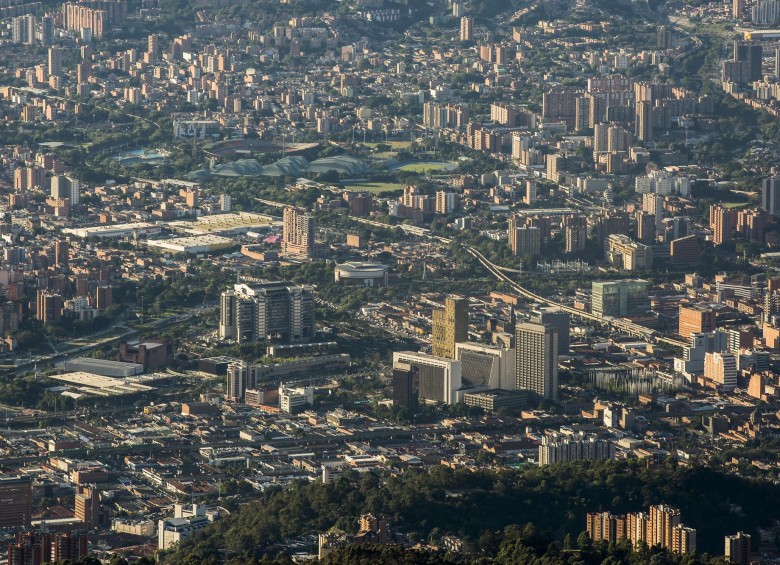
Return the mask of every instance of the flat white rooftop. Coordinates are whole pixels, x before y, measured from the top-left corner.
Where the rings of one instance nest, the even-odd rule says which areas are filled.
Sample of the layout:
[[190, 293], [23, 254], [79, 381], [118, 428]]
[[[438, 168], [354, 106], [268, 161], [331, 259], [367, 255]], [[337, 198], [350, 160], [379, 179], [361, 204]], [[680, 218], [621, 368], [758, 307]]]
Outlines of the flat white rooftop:
[[117, 396], [155, 390], [155, 388], [125, 379], [109, 377], [80, 371], [57, 375], [53, 375], [48, 378], [67, 383], [82, 393], [97, 396]]

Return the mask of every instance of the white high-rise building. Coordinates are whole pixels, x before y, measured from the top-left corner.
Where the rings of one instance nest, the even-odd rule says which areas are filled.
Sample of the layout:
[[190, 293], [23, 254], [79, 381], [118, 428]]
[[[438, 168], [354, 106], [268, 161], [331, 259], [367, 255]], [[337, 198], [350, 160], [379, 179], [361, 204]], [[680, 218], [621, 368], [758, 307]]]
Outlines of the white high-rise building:
[[454, 405], [457, 401], [457, 391], [462, 387], [462, 365], [461, 361], [420, 353], [404, 351], [393, 353], [393, 368], [401, 367], [416, 370], [419, 378], [419, 400], [432, 403], [441, 402]]

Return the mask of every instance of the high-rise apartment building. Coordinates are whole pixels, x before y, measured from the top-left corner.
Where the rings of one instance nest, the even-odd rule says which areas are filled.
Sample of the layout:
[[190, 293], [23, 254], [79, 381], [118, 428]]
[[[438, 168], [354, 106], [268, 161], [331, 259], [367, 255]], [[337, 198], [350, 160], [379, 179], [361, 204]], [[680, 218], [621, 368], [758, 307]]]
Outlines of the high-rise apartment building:
[[738, 532], [737, 534], [731, 535], [725, 537], [725, 556], [731, 563], [741, 565], [749, 565], [750, 561], [751, 547], [751, 536], [743, 532]]
[[565, 253], [576, 253], [585, 249], [587, 238], [587, 226], [567, 226], [564, 228], [565, 244]]
[[[641, 543], [651, 546], [659, 546], [672, 552], [684, 554], [696, 553], [696, 530], [682, 524], [679, 510], [662, 504], [650, 507], [650, 513], [640, 512], [635, 512], [624, 515], [613, 515], [608, 512], [587, 513], [586, 521], [587, 533], [593, 541], [605, 540], [611, 542], [616, 542], [622, 539], [628, 539], [635, 548]], [[729, 541], [727, 537], [727, 552]]]
[[78, 492], [75, 496], [75, 510], [74, 514], [75, 518], [81, 521], [88, 530], [99, 526], [101, 521], [101, 513], [99, 493], [94, 487], [80, 487]]
[[241, 361], [228, 364], [226, 379], [226, 400], [234, 402], [240, 402], [244, 400], [246, 389], [256, 389], [258, 384], [258, 366]]
[[709, 352], [705, 354], [704, 363], [704, 377], [711, 380], [724, 390], [733, 390], [737, 384], [738, 369], [736, 356], [732, 353], [726, 352]]
[[650, 308], [650, 301], [648, 295], [648, 282], [640, 279], [633, 280], [609, 281], [598, 281], [592, 283], [592, 313], [598, 316], [628, 317], [645, 315]]
[[664, 206], [664, 198], [662, 194], [648, 193], [644, 193], [642, 196], [642, 211], [652, 215], [655, 220], [655, 229], [656, 233], [660, 232], [663, 228], [663, 221], [665, 213]]
[[674, 527], [681, 523], [681, 515], [678, 509], [663, 504], [650, 507], [650, 539], [648, 543], [651, 546], [658, 545], [665, 548], [670, 548], [672, 544], [672, 534]]
[[297, 343], [309, 341], [315, 334], [315, 309], [313, 288], [309, 286], [299, 286], [289, 282], [264, 282], [248, 284], [236, 284], [233, 289], [223, 292], [221, 296], [219, 335], [221, 339], [231, 339], [240, 343], [254, 341], [276, 340], [285, 343]]
[[153, 61], [156, 60], [159, 55], [160, 51], [160, 43], [159, 45], [160, 36], [157, 34], [150, 34], [147, 39], [147, 51]]
[[69, 261], [70, 251], [70, 243], [66, 240], [60, 240], [58, 239], [55, 243], [55, 247], [54, 260], [55, 266], [61, 267], [67, 265]]
[[0, 476], [0, 528], [16, 528], [20, 526], [30, 526], [32, 514], [32, 479], [28, 476]]
[[12, 42], [18, 44], [23, 44], [32, 45], [35, 41], [36, 19], [34, 15], [24, 15], [13, 18], [11, 24], [12, 38]]
[[738, 213], [735, 209], [726, 207], [719, 204], [712, 204], [710, 207], [710, 228], [712, 231], [712, 240], [714, 245], [720, 245], [727, 241], [731, 240], [736, 227]]
[[716, 326], [716, 311], [710, 308], [691, 306], [680, 306], [678, 320], [678, 334], [688, 340], [692, 334], [715, 331]]
[[474, 31], [474, 18], [470, 16], [462, 16], [460, 22], [460, 41], [473, 41]]
[[536, 323], [522, 323], [516, 325], [516, 389], [529, 390], [529, 396], [532, 401], [551, 400], [558, 400], [558, 333], [552, 325], [548, 325]]
[[49, 47], [48, 52], [48, 75], [58, 77], [62, 75], [62, 50], [57, 47]]
[[72, 206], [77, 206], [80, 202], [80, 183], [78, 179], [63, 175], [54, 175], [50, 181], [50, 197], [55, 200], [60, 200], [69, 199]]
[[648, 101], [641, 101], [636, 102], [635, 123], [635, 136], [642, 141], [652, 141], [654, 136], [654, 112], [652, 102]]
[[457, 197], [455, 193], [443, 191], [438, 191], [436, 194], [435, 211], [439, 214], [449, 214], [455, 211], [457, 204]]
[[302, 255], [308, 257], [314, 256], [315, 246], [315, 221], [313, 216], [298, 208], [289, 206], [284, 209], [283, 218], [283, 226], [282, 249], [283, 253], [293, 255]]
[[61, 318], [63, 305], [63, 300], [61, 295], [52, 292], [48, 290], [39, 289], [37, 295], [37, 308], [36, 317], [45, 324], [55, 322]]
[[586, 530], [592, 541], [605, 540], [611, 542], [617, 542], [628, 537], [627, 532], [628, 523], [626, 515], [613, 515], [609, 512], [594, 512], [586, 514]]
[[96, 307], [100, 310], [104, 310], [108, 308], [113, 305], [113, 288], [109, 285], [104, 286], [98, 286], [95, 293], [96, 297]]
[[648, 514], [644, 512], [635, 512], [627, 514], [627, 526], [628, 538], [635, 547], [641, 542], [650, 545], [651, 531], [650, 523], [650, 518]]
[[52, 538], [51, 534], [47, 532], [27, 531], [17, 532], [15, 542], [8, 545], [7, 558], [7, 565], [44, 565], [52, 560]]
[[643, 211], [636, 214], [637, 232], [636, 230], [637, 240], [644, 245], [653, 245], [656, 241], [656, 219], [654, 214]]
[[432, 313], [432, 352], [433, 356], [455, 359], [455, 343], [468, 341], [468, 301], [465, 297], [449, 296], [445, 300], [445, 308], [435, 308]]
[[671, 547], [668, 548], [674, 553], [687, 554], [695, 553], [696, 549], [696, 529], [679, 524], [672, 529], [672, 542]]
[[536, 256], [540, 254], [541, 240], [541, 230], [537, 227], [527, 226], [523, 226], [511, 228], [509, 235], [510, 239], [510, 246], [514, 255], [522, 257], [529, 256]]
[[66, 30], [80, 32], [84, 29], [90, 30], [91, 37], [98, 39], [103, 37], [107, 22], [107, 15], [104, 10], [94, 9], [82, 4], [71, 2], [67, 2], [62, 5], [62, 18], [63, 26]]
[[[780, 215], [780, 176], [773, 176], [763, 180], [761, 199], [761, 208], [770, 214], [774, 216]], [[780, 49], [778, 51], [780, 54]]]
[[612, 459], [615, 454], [615, 445], [607, 439], [598, 438], [594, 435], [587, 435], [582, 432], [571, 435], [566, 435], [557, 433], [544, 435], [539, 449], [538, 465], [542, 466], [560, 463], [588, 460], [603, 460]]
[[40, 36], [42, 45], [46, 46], [50, 46], [53, 42], [54, 38], [54, 18], [51, 16], [44, 16], [41, 20], [41, 36]]
[[615, 234], [624, 234], [628, 233], [630, 227], [629, 216], [623, 212], [610, 212], [597, 219], [595, 232], [596, 232], [598, 243], [606, 249], [606, 244], [609, 236]]
[[232, 197], [227, 194], [222, 194], [219, 199], [220, 211], [225, 212], [230, 212], [232, 209]]
[[88, 542], [87, 535], [83, 533], [65, 532], [55, 534], [53, 545], [53, 559], [57, 561], [64, 561], [69, 560], [74, 562], [88, 554]]

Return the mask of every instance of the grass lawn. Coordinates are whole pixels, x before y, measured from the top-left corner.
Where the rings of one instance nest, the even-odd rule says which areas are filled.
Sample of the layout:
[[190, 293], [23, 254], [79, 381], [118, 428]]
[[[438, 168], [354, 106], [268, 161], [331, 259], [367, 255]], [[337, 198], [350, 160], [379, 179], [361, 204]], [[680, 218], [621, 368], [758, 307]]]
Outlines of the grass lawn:
[[429, 171], [450, 171], [455, 169], [457, 165], [451, 162], [417, 162], [406, 164], [396, 168], [396, 170], [415, 172], [419, 173]]
[[389, 141], [385, 142], [369, 142], [365, 143], [366, 146], [374, 148], [379, 145], [387, 145], [394, 149], [394, 150], [407, 149], [411, 146], [411, 141]]
[[356, 191], [365, 191], [374, 194], [378, 194], [382, 192], [402, 189], [404, 186], [398, 183], [376, 182], [363, 182], [365, 183], [347, 184], [344, 185], [347, 190]]

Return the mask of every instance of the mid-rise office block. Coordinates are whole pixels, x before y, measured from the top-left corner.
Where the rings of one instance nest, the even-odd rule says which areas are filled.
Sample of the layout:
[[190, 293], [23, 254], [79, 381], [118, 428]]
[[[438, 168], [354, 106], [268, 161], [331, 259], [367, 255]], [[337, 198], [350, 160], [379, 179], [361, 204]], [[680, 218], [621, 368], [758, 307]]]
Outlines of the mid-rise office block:
[[701, 333], [714, 331], [716, 328], [716, 311], [710, 308], [691, 306], [680, 306], [678, 320], [678, 334], [687, 340], [693, 333]]
[[281, 385], [279, 389], [279, 400], [281, 412], [288, 414], [294, 414], [300, 412], [307, 406], [312, 406], [314, 399], [314, 387], [288, 387]]
[[679, 265], [698, 266], [701, 262], [701, 247], [698, 236], [693, 235], [673, 239], [670, 243], [670, 258], [675, 265]]
[[592, 313], [599, 316], [628, 317], [645, 315], [650, 308], [650, 301], [648, 295], [649, 282], [640, 279], [632, 280], [592, 282]]
[[80, 487], [75, 497], [75, 508], [74, 517], [82, 522], [87, 529], [91, 529], [97, 527], [101, 524], [101, 513], [99, 493], [94, 487]]
[[703, 374], [706, 354], [714, 352], [726, 352], [729, 348], [729, 334], [721, 330], [710, 332], [690, 335], [690, 345], [683, 348], [683, 356], [674, 358], [674, 370], [684, 375], [690, 379], [694, 376]]
[[627, 271], [642, 270], [646, 270], [652, 268], [653, 260], [653, 252], [651, 247], [634, 241], [626, 235], [613, 234], [607, 237], [606, 254], [606, 259], [613, 266]]

